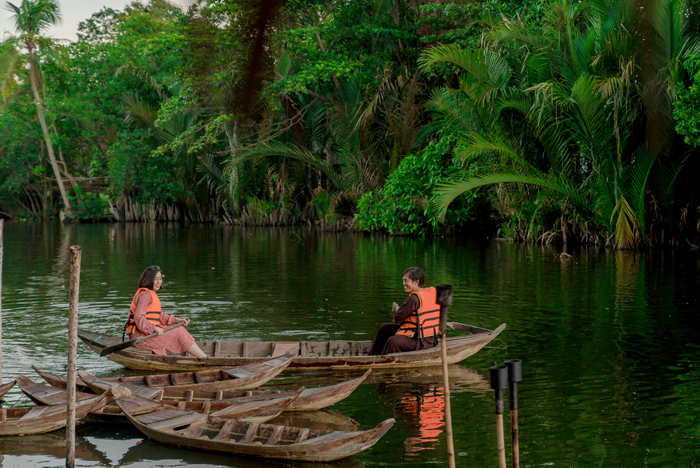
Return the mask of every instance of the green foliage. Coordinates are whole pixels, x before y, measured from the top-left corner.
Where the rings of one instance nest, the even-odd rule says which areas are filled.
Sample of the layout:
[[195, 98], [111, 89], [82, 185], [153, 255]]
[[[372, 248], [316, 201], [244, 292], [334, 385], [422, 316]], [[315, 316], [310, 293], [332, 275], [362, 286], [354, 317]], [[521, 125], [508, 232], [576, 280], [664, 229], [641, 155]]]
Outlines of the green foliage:
[[693, 53], [685, 60], [684, 65], [688, 73], [692, 78], [691, 82], [687, 87], [679, 89], [678, 94], [678, 99], [674, 105], [674, 116], [676, 120], [676, 129], [679, 134], [685, 136], [685, 142], [696, 147], [700, 147], [700, 53]]
[[[431, 142], [421, 153], [410, 155], [403, 159], [398, 168], [389, 176], [384, 187], [380, 190], [363, 195], [358, 202], [358, 212], [356, 219], [364, 230], [385, 230], [394, 235], [416, 235], [439, 234], [443, 227], [431, 210], [428, 201], [437, 185], [455, 176], [463, 177], [459, 167], [452, 162], [451, 152], [453, 144], [450, 138], [445, 137], [436, 142]], [[474, 204], [478, 196], [475, 191], [460, 197], [448, 210], [444, 224], [458, 228], [463, 227], [474, 213]]]
[[106, 197], [99, 194], [87, 193], [80, 187], [76, 186], [73, 191], [69, 196], [73, 210], [73, 217], [82, 220], [97, 220], [104, 219], [108, 214], [109, 205]]

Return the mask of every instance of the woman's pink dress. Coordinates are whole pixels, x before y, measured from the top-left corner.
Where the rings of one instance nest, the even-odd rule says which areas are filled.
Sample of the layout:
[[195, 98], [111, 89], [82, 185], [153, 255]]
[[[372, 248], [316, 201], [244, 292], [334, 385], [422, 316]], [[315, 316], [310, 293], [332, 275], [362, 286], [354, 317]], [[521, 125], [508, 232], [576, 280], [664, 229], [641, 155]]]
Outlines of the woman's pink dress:
[[[195, 339], [192, 336], [185, 328], [181, 326], [165, 332], [163, 335], [150, 338], [135, 345], [135, 347], [152, 351], [155, 355], [166, 355], [167, 350], [173, 353], [183, 353], [195, 343]], [[136, 328], [131, 336], [131, 339], [149, 335], [156, 332], [156, 327], [146, 319], [146, 311], [148, 306], [152, 300], [150, 295], [147, 291], [143, 291], [137, 295], [135, 302], [135, 310], [134, 317]], [[166, 327], [176, 323], [176, 318], [161, 311], [160, 318], [161, 326]]]

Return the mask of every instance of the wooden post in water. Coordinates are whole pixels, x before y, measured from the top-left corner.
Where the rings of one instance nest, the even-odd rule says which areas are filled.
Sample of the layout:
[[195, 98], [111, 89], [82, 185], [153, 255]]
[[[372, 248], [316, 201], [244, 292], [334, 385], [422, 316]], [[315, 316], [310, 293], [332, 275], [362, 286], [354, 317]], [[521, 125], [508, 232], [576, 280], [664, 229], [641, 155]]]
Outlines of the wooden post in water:
[[499, 463], [499, 468], [506, 468], [505, 442], [504, 437], [504, 431], [503, 414], [504, 410], [503, 391], [507, 387], [508, 375], [508, 369], [504, 366], [492, 366], [490, 369], [490, 382], [491, 388], [495, 390], [495, 411], [497, 419], [497, 443]]
[[446, 414], [446, 430], [447, 440], [448, 460], [449, 468], [455, 468], [455, 454], [453, 440], [450, 397], [449, 377], [447, 361], [446, 340], [445, 342], [446, 334], [445, 335], [448, 311], [448, 306], [452, 306], [452, 297], [453, 289], [451, 285], [436, 285], [437, 295], [437, 303], [440, 304], [440, 326], [439, 331], [441, 346], [444, 387], [445, 408]]
[[512, 468], [519, 468], [519, 439], [518, 416], [518, 395], [517, 384], [522, 381], [522, 369], [520, 360], [509, 360], [504, 363], [508, 370], [509, 393], [510, 399], [511, 421], [512, 462]]
[[69, 308], [69, 321], [68, 326], [69, 330], [68, 349], [67, 388], [67, 409], [66, 440], [66, 468], [73, 468], [75, 464], [75, 431], [76, 417], [75, 413], [76, 407], [76, 376], [77, 342], [78, 314], [80, 273], [81, 255], [81, 247], [77, 246], [70, 246], [71, 262]]
[[4, 220], [0, 218], [0, 385], [2, 382], [2, 278], [3, 256], [3, 240]]

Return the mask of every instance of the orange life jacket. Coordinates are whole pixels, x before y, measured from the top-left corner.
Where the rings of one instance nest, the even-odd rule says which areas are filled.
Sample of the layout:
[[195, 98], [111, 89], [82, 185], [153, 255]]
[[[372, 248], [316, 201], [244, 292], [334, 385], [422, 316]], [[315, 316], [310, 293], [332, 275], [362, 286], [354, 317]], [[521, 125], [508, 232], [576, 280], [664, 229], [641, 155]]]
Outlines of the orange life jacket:
[[410, 337], [411, 338], [425, 338], [434, 336], [438, 334], [440, 322], [440, 305], [436, 303], [437, 293], [435, 287], [429, 287], [413, 293], [418, 296], [420, 303], [418, 310], [410, 315], [402, 324], [396, 334]]
[[161, 309], [161, 303], [155, 291], [145, 288], [140, 288], [135, 294], [131, 304], [129, 316], [125, 329], [126, 334], [130, 335], [135, 331], [136, 327], [135, 318], [134, 319], [136, 297], [143, 291], [148, 291], [151, 297], [151, 303], [148, 305], [146, 313], [146, 319], [157, 327], [161, 327], [160, 319]]

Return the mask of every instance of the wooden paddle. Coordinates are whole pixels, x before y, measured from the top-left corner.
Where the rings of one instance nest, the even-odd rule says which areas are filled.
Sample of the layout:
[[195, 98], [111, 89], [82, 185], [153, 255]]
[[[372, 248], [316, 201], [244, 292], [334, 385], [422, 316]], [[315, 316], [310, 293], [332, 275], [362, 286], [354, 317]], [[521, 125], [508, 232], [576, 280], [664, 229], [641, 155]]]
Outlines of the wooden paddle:
[[[158, 333], [154, 333], [152, 334], [127, 341], [114, 345], [106, 347], [100, 352], [100, 357], [103, 357], [112, 353], [126, 348], [131, 347], [143, 341], [153, 337], [158, 336]], [[179, 322], [164, 329], [164, 333], [174, 328], [184, 325], [184, 322]]]

